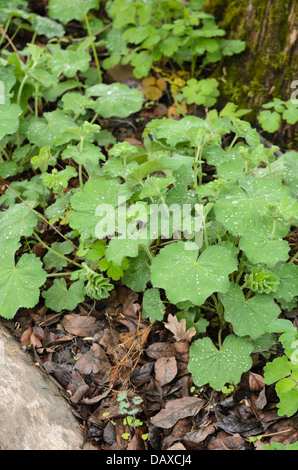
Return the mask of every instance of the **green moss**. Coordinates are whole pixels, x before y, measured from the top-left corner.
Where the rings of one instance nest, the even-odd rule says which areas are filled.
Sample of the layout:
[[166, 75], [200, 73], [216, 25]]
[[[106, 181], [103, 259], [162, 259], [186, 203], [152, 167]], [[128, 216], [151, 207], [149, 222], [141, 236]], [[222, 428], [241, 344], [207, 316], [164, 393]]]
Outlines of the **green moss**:
[[[236, 0], [207, 0], [206, 5], [206, 10], [215, 15], [220, 27], [227, 31], [227, 37], [231, 39], [240, 39], [246, 41], [247, 45], [246, 51], [239, 55], [224, 58], [214, 72], [214, 76], [218, 79], [223, 79], [220, 86], [222, 94], [221, 100], [223, 104], [228, 100], [233, 101], [241, 107], [249, 107], [253, 110], [246, 118], [253, 122], [262, 104], [270, 100], [274, 95], [283, 99], [288, 99], [288, 91], [285, 86], [287, 80], [289, 84], [295, 75], [295, 68], [290, 62], [290, 56], [284, 52], [288, 35], [288, 19], [292, 4], [291, 0], [276, 0], [271, 3], [269, 9], [267, 0], [244, 0], [240, 2]], [[223, 77], [223, 70], [227, 71]], [[273, 86], [273, 93], [269, 95]]]

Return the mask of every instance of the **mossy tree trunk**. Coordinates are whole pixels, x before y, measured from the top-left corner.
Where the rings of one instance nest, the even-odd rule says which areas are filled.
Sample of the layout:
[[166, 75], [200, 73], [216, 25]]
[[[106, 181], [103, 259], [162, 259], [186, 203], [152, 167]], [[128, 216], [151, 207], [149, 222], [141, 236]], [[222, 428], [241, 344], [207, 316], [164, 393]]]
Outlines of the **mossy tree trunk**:
[[269, 101], [275, 96], [285, 100], [290, 99], [292, 93], [291, 84], [294, 80], [298, 80], [297, 62], [298, 52], [298, 27], [297, 22], [298, 4], [296, 0], [206, 0], [206, 10], [215, 16], [220, 27], [225, 29], [229, 39], [240, 39], [246, 42], [246, 50], [239, 55], [225, 58], [216, 71], [217, 78], [222, 78], [221, 85], [223, 96], [243, 107], [248, 107], [254, 110], [250, 119], [254, 120], [256, 113], [262, 104]]

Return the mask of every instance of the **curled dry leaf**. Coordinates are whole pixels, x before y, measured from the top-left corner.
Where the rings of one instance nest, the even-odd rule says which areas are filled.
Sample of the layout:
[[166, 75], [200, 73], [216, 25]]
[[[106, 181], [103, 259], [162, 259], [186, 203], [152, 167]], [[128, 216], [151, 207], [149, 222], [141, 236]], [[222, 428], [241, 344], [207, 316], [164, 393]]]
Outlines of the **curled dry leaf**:
[[178, 369], [177, 367], [177, 363], [175, 357], [165, 358], [167, 357], [160, 357], [155, 363], [155, 376], [160, 385], [163, 386], [167, 384], [173, 380], [177, 374]]
[[195, 449], [197, 445], [203, 442], [209, 435], [213, 434], [216, 430], [216, 426], [215, 424], [211, 424], [207, 426], [188, 433], [183, 437], [183, 442], [187, 445], [188, 449], [191, 448]]
[[265, 386], [263, 378], [261, 375], [251, 372], [249, 372], [249, 387], [251, 391], [256, 392], [260, 392]]
[[191, 416], [195, 416], [205, 404], [206, 400], [201, 399], [194, 397], [184, 397], [186, 398], [177, 399], [168, 401], [164, 409], [163, 409], [152, 418], [151, 422], [154, 426], [167, 429], [173, 427], [178, 420]]
[[187, 341], [191, 341], [191, 339], [196, 333], [196, 331], [194, 327], [192, 327], [187, 330], [186, 329], [186, 320], [182, 318], [179, 322], [177, 318], [177, 317], [170, 314], [169, 314], [167, 323], [165, 323], [165, 327], [170, 330], [173, 334], [176, 341], [186, 340]]
[[91, 346], [90, 350], [85, 353], [80, 355], [78, 360], [75, 365], [75, 368], [84, 374], [97, 373], [100, 371], [101, 373], [105, 373], [109, 370], [111, 366], [108, 359], [106, 354], [102, 347], [96, 343]]

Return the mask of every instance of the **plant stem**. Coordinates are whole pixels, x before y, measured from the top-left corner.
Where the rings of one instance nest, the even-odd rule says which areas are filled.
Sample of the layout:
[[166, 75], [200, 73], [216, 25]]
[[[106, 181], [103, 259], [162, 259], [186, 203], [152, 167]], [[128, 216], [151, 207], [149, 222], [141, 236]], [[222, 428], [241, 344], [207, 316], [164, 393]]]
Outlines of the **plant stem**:
[[272, 231], [270, 236], [270, 240], [273, 240], [275, 235], [277, 223], [277, 218], [274, 218], [273, 221]]
[[298, 250], [294, 256], [293, 256], [289, 262], [290, 265], [292, 263], [297, 259], [298, 255]]
[[93, 117], [91, 121], [90, 120], [90, 124], [93, 124], [95, 122], [99, 115], [99, 113], [96, 113]]
[[59, 257], [77, 266], [82, 269], [82, 266], [64, 255], [58, 252], [52, 248], [47, 245], [46, 244], [36, 233], [37, 232], [33, 232], [34, 237], [48, 250], [50, 251]]
[[191, 78], [193, 78], [195, 74], [195, 69], [197, 58], [198, 57], [194, 54], [192, 58], [191, 67]]
[[197, 151], [195, 157], [195, 161], [193, 166], [194, 168], [194, 188], [197, 188], [198, 184], [198, 180], [197, 182], [198, 176], [197, 169], [199, 165], [199, 169], [200, 171], [199, 174], [199, 185], [203, 184], [202, 183], [202, 164], [201, 157], [202, 147], [200, 146], [198, 146]]
[[147, 245], [143, 244], [142, 245], [142, 246], [148, 257], [151, 262], [153, 260], [153, 256], [150, 250]]
[[95, 61], [98, 74], [99, 82], [100, 83], [102, 83], [102, 75], [96, 49], [94, 42], [94, 37], [91, 31], [87, 13], [84, 1], [82, 1], [82, 6], [84, 13], [87, 29], [89, 36], [92, 42], [91, 41], [91, 45]]
[[82, 190], [83, 186], [82, 171], [82, 164], [79, 164], [79, 179], [80, 187]]
[[238, 138], [238, 135], [236, 134], [228, 149], [227, 153], [229, 154], [230, 151], [234, 145]]
[[218, 342], [219, 350], [221, 350], [222, 345], [222, 341], [221, 338], [223, 328], [220, 328], [218, 334]]
[[[79, 167], [79, 177], [80, 187], [82, 190], [83, 185], [82, 170], [82, 165], [80, 162]], [[81, 154], [83, 150], [84, 138], [84, 137], [81, 137], [80, 144], [80, 152]]]
[[73, 273], [71, 272], [66, 272], [62, 273], [51, 273], [47, 274], [47, 277], [65, 276], [69, 276]]
[[34, 114], [37, 119], [38, 115], [38, 107], [39, 91], [39, 87], [38, 83], [35, 87], [35, 100], [34, 105], [35, 103], [35, 107], [34, 110], [35, 108]]
[[26, 82], [29, 77], [29, 75], [27, 74], [25, 74], [19, 88], [17, 96], [16, 104], [20, 105], [21, 97], [24, 86]]
[[51, 227], [63, 238], [75, 248], [73, 249], [77, 249], [76, 245], [75, 245], [67, 238], [57, 229], [44, 217], [38, 212], [36, 211], [25, 202], [17, 192], [12, 189], [9, 185], [6, 185], [8, 189], [10, 189], [32, 212], [34, 212], [37, 217], [39, 217]]
[[251, 290], [249, 290], [245, 298], [245, 302], [253, 295], [253, 291]]
[[4, 39], [9, 27], [10, 23], [12, 19], [12, 15], [10, 14], [5, 26], [5, 27], [4, 31], [2, 27], [3, 33], [1, 34], [0, 41], [0, 45], [2, 44], [3, 40]]

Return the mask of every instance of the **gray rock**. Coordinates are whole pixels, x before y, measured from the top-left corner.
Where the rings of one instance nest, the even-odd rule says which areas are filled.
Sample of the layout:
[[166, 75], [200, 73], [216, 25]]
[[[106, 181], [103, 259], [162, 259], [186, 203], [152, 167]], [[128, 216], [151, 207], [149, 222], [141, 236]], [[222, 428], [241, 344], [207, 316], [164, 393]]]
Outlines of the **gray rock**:
[[[66, 399], [62, 397], [57, 387], [46, 374], [42, 373], [33, 363], [30, 356], [22, 350], [19, 342], [12, 337], [10, 333], [0, 322], [0, 450], [81, 450], [84, 438], [78, 421], [72, 413], [71, 408]], [[83, 448], [87, 450], [97, 450], [89, 441]]]

